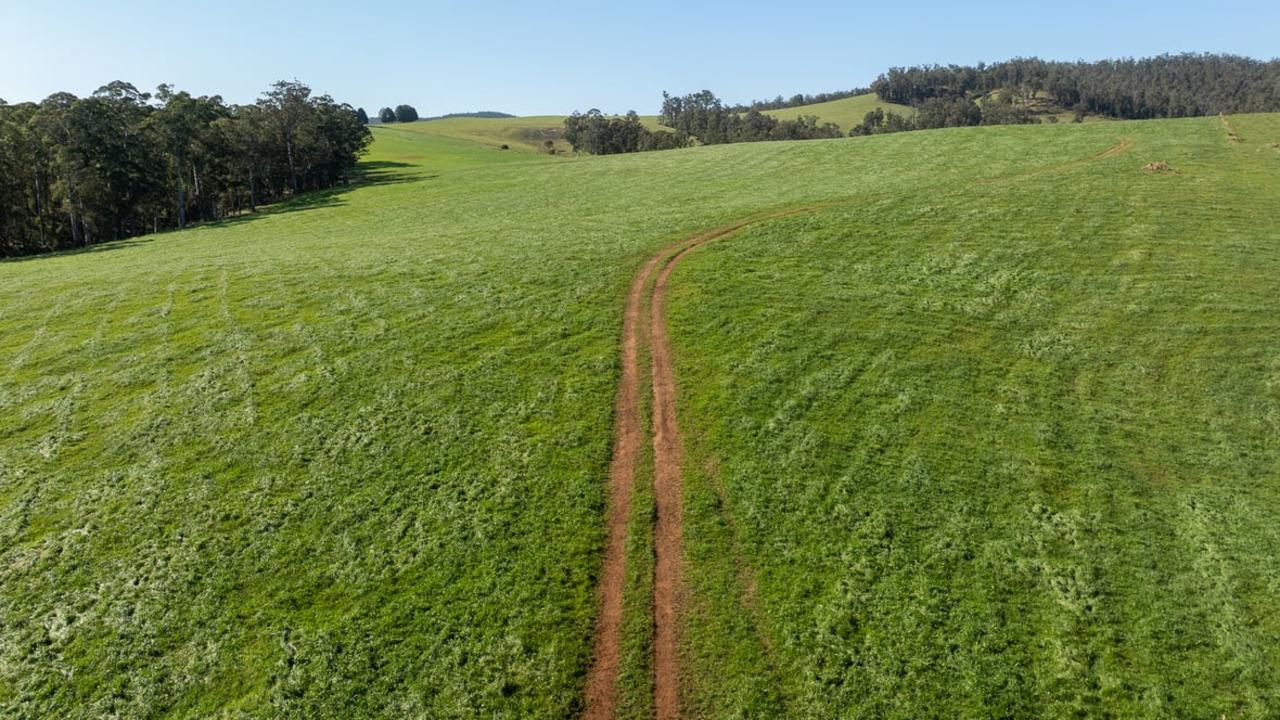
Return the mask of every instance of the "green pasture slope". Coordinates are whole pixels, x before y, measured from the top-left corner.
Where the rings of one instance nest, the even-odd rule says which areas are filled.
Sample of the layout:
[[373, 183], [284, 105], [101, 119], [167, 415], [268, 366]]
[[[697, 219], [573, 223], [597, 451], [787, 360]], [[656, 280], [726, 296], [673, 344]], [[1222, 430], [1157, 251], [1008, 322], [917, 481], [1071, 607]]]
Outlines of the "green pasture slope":
[[[1267, 148], [1280, 137], [1280, 118], [1232, 118], [1245, 143], [1233, 147], [1216, 120], [1122, 124], [1091, 131], [1001, 130], [997, 136], [1042, 140], [1123, 133], [1136, 144], [1117, 157], [982, 184], [933, 182], [910, 192], [867, 192], [855, 203], [759, 227], [693, 254], [677, 272], [670, 304], [685, 415], [694, 450], [686, 460], [691, 597], [688, 635], [695, 717], [1270, 717], [1280, 710], [1280, 152]], [[934, 134], [935, 167], [951, 165], [962, 133]], [[907, 135], [900, 146], [903, 162], [931, 141]], [[1169, 162], [1177, 174], [1146, 174], [1137, 169], [1151, 159]]]
[[560, 138], [563, 128], [564, 117], [559, 116], [529, 116], [509, 118], [482, 118], [460, 117], [426, 120], [410, 123], [375, 126], [376, 130], [397, 129], [429, 136], [455, 139], [495, 148], [505, 144], [514, 152], [531, 153], [544, 153], [544, 141], [551, 139], [559, 152], [570, 151], [570, 146]]
[[862, 122], [867, 113], [879, 108], [887, 112], [893, 112], [908, 117], [914, 115], [914, 109], [908, 106], [883, 102], [872, 92], [832, 101], [776, 110], [764, 111], [768, 114], [782, 120], [793, 120], [806, 115], [816, 116], [820, 123], [829, 122], [837, 124], [846, 134], [853, 126]]
[[[764, 210], [843, 200], [846, 204], [760, 226], [693, 253], [672, 277], [672, 328], [687, 446], [685, 702], [694, 717], [826, 717], [1113, 716], [1264, 717], [1280, 700], [1280, 216], [1280, 116], [1232, 117], [1243, 144], [1231, 144], [1217, 119], [951, 130], [827, 141], [719, 146], [641, 155], [567, 159], [500, 151], [462, 139], [377, 128], [367, 184], [235, 221], [54, 256], [0, 263], [0, 717], [263, 718], [450, 717], [562, 718], [577, 713], [590, 652], [622, 303], [632, 273], [653, 251], [694, 232]], [[630, 620], [623, 707], [629, 717], [645, 714], [644, 623]], [[1140, 166], [1159, 159], [1178, 172], [1147, 175]], [[630, 544], [634, 565], [644, 564], [644, 543]]]
[[[452, 139], [494, 148], [507, 144], [509, 152], [546, 154], [545, 142], [550, 139], [558, 153], [569, 153], [573, 148], [562, 138], [565, 116], [525, 116], [509, 118], [486, 118], [456, 117], [402, 124], [391, 124], [375, 126], [376, 131], [395, 130], [420, 134], [432, 137]], [[642, 123], [651, 130], [660, 130], [656, 116], [641, 116]]]

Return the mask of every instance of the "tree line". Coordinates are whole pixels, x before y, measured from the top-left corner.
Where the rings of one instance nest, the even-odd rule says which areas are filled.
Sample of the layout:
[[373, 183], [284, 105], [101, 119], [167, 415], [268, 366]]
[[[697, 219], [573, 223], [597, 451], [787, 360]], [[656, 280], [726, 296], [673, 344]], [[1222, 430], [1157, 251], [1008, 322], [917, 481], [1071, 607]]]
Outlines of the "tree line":
[[496, 111], [481, 111], [477, 112], [470, 112], [450, 113], [426, 118], [426, 120], [436, 120], [460, 118], [501, 119], [517, 118], [517, 116], [512, 114]]
[[706, 90], [675, 98], [665, 93], [659, 123], [670, 130], [648, 130], [633, 110], [623, 117], [607, 117], [594, 108], [585, 114], [576, 112], [565, 120], [564, 137], [576, 151], [592, 154], [613, 154], [688, 147], [694, 140], [703, 145], [774, 140], [797, 140], [839, 137], [843, 135], [839, 127], [831, 123], [819, 123], [815, 116], [806, 116], [793, 120], [779, 120], [753, 107], [743, 112], [727, 106], [711, 92]]
[[229, 105], [218, 96], [195, 96], [162, 84], [154, 94], [141, 92], [130, 83], [115, 81], [82, 98], [59, 92], [38, 103], [0, 104], [0, 256], [16, 256], [84, 246], [188, 225], [192, 220], [213, 221], [304, 192], [345, 184], [372, 137], [353, 109], [296, 81], [275, 83], [254, 105]]
[[[1011, 94], [1000, 94], [986, 99], [980, 104], [970, 97], [932, 97], [917, 105], [913, 114], [901, 114], [877, 108], [867, 113], [862, 122], [853, 126], [849, 133], [850, 137], [916, 130], [985, 125], [1035, 124], [1041, 122], [1041, 118], [1028, 105], [1017, 103]], [[1057, 122], [1057, 116], [1049, 116], [1050, 122]]]
[[743, 112], [726, 105], [708, 89], [682, 96], [672, 96], [664, 91], [659, 123], [695, 138], [702, 144], [715, 144], [777, 140], [801, 140], [839, 137], [843, 135], [839, 127], [832, 123], [818, 123], [815, 116], [806, 116], [793, 120], [780, 120], [753, 107]]
[[1280, 110], [1280, 60], [1262, 61], [1231, 55], [1189, 53], [1140, 59], [1105, 60], [1094, 62], [1055, 62], [1032, 58], [1018, 58], [990, 65], [929, 65], [906, 68], [896, 67], [878, 77], [871, 87], [882, 101], [921, 107], [932, 100], [983, 97], [996, 91], [1027, 106], [1043, 93], [1056, 105], [1081, 115], [1088, 113], [1123, 119], [1145, 119], [1201, 116], [1221, 113], [1268, 112]]
[[807, 116], [792, 120], [777, 120], [763, 111], [831, 101], [874, 91], [883, 102], [910, 106], [909, 114], [876, 109], [847, 131], [852, 136], [933, 128], [1057, 122], [1056, 110], [1073, 111], [1076, 122], [1091, 114], [1127, 119], [1197, 116], [1227, 113], [1280, 111], [1280, 60], [1262, 61], [1233, 55], [1185, 54], [1139, 59], [1106, 60], [1095, 62], [1055, 62], [1032, 58], [1017, 58], [996, 64], [896, 67], [878, 77], [870, 88], [753, 102], [749, 105], [727, 105], [708, 90], [681, 96], [664, 95], [658, 122], [675, 132], [667, 142], [653, 141], [639, 122], [577, 114], [566, 122], [566, 136], [577, 151], [595, 153], [630, 152], [698, 144], [830, 138], [844, 135], [838, 126]]
[[681, 132], [652, 131], [644, 126], [634, 110], [621, 117], [606, 117], [597, 109], [592, 109], [584, 114], [576, 111], [564, 121], [564, 139], [571, 144], [575, 152], [603, 155], [688, 147], [691, 142], [688, 134]]
[[389, 107], [383, 107], [379, 112], [379, 120], [381, 123], [412, 122], [419, 120], [418, 112], [413, 106], [405, 104], [400, 104], [393, 109]]

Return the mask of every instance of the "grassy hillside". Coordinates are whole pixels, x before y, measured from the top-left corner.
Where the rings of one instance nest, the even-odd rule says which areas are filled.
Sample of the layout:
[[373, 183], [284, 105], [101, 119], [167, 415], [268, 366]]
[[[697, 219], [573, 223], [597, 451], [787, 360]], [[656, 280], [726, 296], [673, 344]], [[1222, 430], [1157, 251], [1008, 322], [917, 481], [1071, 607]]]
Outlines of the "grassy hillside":
[[[836, 717], [852, 708], [866, 717], [1267, 717], [1280, 703], [1280, 556], [1280, 312], [1280, 215], [1280, 156], [1266, 147], [1280, 132], [1275, 116], [1232, 119], [1246, 143], [1233, 148], [1216, 119], [1107, 127], [1134, 139], [1134, 149], [1113, 158], [985, 183], [866, 195], [864, 201], [761, 227], [697, 253], [677, 271], [679, 290], [671, 301], [686, 413], [698, 437], [689, 496], [695, 517], [688, 551], [695, 559], [690, 645], [700, 683], [692, 698], [704, 717]], [[741, 567], [750, 567], [759, 623], [744, 622]], [[1178, 174], [1144, 174], [1136, 168], [1155, 157], [1172, 164]], [[942, 149], [958, 135], [935, 136]], [[1032, 129], [1025, 138], [1057, 136]]]
[[[470, 141], [495, 148], [505, 144], [512, 151], [526, 153], [545, 153], [544, 141], [551, 140], [558, 153], [567, 153], [571, 151], [570, 145], [562, 139], [564, 116], [529, 116], [512, 118], [480, 118], [460, 117], [429, 120], [400, 125], [394, 124], [375, 126], [374, 131], [397, 130], [422, 134], [428, 136]], [[657, 116], [642, 116], [643, 123], [651, 129], [658, 129]]]
[[853, 125], [860, 124], [867, 113], [879, 108], [906, 116], [913, 114], [913, 109], [907, 106], [881, 102], [875, 94], [869, 93], [833, 101], [777, 110], [767, 111], [765, 113], [784, 120], [791, 120], [806, 115], [816, 116], [819, 122], [831, 122], [836, 124], [847, 133]]
[[362, 172], [375, 181], [394, 178], [403, 180], [401, 174], [418, 179], [427, 171], [435, 173], [491, 164], [531, 161], [532, 145], [517, 146], [517, 152], [500, 150], [501, 143], [486, 142], [421, 130], [427, 123], [375, 125], [371, 128], [374, 138], [372, 151], [361, 167]]
[[[252, 218], [0, 266], [0, 713], [6, 717], [569, 717], [578, 710], [590, 651], [622, 300], [637, 264], [676, 238], [762, 210], [835, 200], [850, 204], [760, 227], [694, 254], [671, 280], [682, 421], [689, 426], [687, 704], [702, 715], [874, 716], [1064, 714], [1262, 715], [1277, 702], [1280, 477], [1279, 223], [1280, 117], [1232, 118], [1243, 144], [1230, 143], [1218, 120], [967, 129], [828, 141], [735, 145], [605, 158], [559, 158], [492, 151], [493, 141], [420, 123], [378, 129], [366, 185], [301, 201]], [[644, 645], [627, 655], [628, 713], [643, 714]], [[755, 570], [757, 613], [742, 613], [735, 559]], [[1144, 175], [1140, 166], [1166, 160], [1178, 173]], [[725, 500], [712, 502], [711, 472], [724, 484]]]

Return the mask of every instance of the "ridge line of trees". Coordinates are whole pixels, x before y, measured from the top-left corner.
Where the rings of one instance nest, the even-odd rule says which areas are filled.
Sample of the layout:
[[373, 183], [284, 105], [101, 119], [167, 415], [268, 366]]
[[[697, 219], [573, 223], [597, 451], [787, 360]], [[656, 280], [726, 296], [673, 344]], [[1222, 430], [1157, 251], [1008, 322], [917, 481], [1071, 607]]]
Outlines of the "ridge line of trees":
[[1021, 57], [994, 64], [896, 67], [878, 77], [871, 88], [882, 101], [920, 107], [932, 100], [976, 99], [996, 93], [1028, 108], [1044, 100], [1064, 109], [1122, 119], [1150, 119], [1214, 115], [1220, 113], [1280, 111], [1280, 60], [1262, 61], [1234, 55], [1185, 53], [1138, 59], [1064, 62]]
[[314, 95], [308, 86], [295, 80], [277, 82], [252, 105], [228, 105], [218, 95], [197, 97], [162, 84], [153, 95], [122, 81], [111, 82], [83, 99], [69, 93], [55, 93], [39, 103], [0, 104], [0, 257], [35, 254], [126, 238], [255, 211], [258, 206], [307, 192], [350, 183], [350, 174], [372, 138], [356, 110], [325, 95]]
[[819, 123], [816, 117], [809, 115], [792, 120], [780, 120], [764, 113], [754, 107], [741, 111], [726, 105], [709, 90], [674, 98], [665, 92], [659, 124], [671, 130], [648, 130], [633, 110], [623, 117], [607, 117], [595, 108], [584, 114], [576, 112], [566, 119], [564, 137], [576, 152], [595, 154], [613, 154], [689, 147], [695, 139], [700, 145], [775, 140], [794, 140], [841, 137], [843, 133], [834, 123]]
[[763, 111], [777, 110], [810, 105], [834, 101], [871, 93], [871, 88], [862, 87], [848, 90], [814, 94], [796, 94], [786, 99], [780, 94], [772, 100], [759, 100], [746, 104], [741, 104], [730, 106], [730, 110], [736, 112], [746, 112], [752, 109]]
[[476, 112], [467, 112], [451, 113], [425, 118], [427, 120], [436, 120], [460, 118], [499, 119], [507, 119], [519, 117], [512, 114], [496, 111], [480, 111]]
[[692, 143], [689, 135], [683, 132], [652, 131], [644, 126], [634, 110], [621, 117], [606, 117], [599, 110], [593, 108], [584, 114], [576, 111], [564, 121], [564, 139], [578, 152], [601, 155], [626, 153], [687, 147]]

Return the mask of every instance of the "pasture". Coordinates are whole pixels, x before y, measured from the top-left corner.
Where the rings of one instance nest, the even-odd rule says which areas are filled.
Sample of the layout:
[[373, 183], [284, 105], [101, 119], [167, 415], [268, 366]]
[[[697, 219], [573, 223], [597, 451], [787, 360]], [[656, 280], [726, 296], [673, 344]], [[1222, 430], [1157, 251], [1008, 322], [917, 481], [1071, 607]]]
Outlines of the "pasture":
[[893, 112], [908, 118], [914, 114], [914, 109], [908, 106], [881, 101], [873, 92], [837, 100], [764, 112], [781, 120], [793, 120], [806, 115], [815, 116], [820, 124], [827, 122], [835, 123], [847, 134], [853, 126], [862, 122], [867, 113], [879, 108], [887, 112]]
[[[1280, 700], [1280, 488], [1280, 216], [1280, 116], [1232, 117], [1243, 143], [1230, 143], [1216, 118], [1065, 126], [973, 128], [824, 141], [748, 144], [599, 158], [549, 157], [515, 141], [533, 120], [443, 120], [377, 128], [364, 183], [223, 223], [0, 265], [0, 713], [7, 717], [567, 717], [579, 713], [592, 647], [623, 301], [635, 270], [654, 252], [694, 233], [764, 211], [831, 203], [826, 209], [758, 224], [692, 253], [672, 275], [669, 316], [685, 444], [685, 603], [681, 612], [682, 697], [690, 717], [971, 716], [986, 714], [1261, 717]], [[636, 719], [650, 713], [651, 489], [640, 482], [632, 503], [619, 713]], [[1143, 173], [1151, 161], [1169, 162], [1175, 173]]]
[[[527, 154], [532, 153], [547, 154], [546, 141], [550, 141], [558, 154], [570, 153], [572, 149], [568, 143], [563, 140], [564, 116], [526, 116], [511, 118], [483, 118], [459, 117], [429, 120], [403, 124], [391, 124], [376, 126], [376, 131], [380, 133], [390, 130], [420, 134], [425, 136], [465, 141], [473, 146], [477, 145], [496, 149], [506, 144], [510, 151]], [[642, 123], [651, 130], [659, 130], [657, 116], [641, 116]]]

